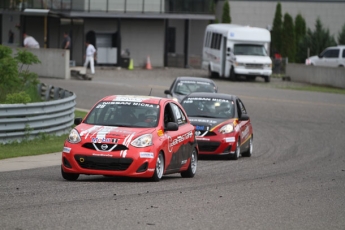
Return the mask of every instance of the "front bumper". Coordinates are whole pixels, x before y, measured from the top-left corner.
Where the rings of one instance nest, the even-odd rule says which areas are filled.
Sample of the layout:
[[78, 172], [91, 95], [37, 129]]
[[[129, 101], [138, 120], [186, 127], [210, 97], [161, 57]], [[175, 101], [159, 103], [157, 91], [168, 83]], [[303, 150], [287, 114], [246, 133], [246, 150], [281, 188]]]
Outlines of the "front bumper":
[[235, 73], [235, 74], [239, 75], [243, 75], [260, 76], [270, 76], [272, 74], [272, 70], [268, 69], [267, 70], [265, 69], [250, 69], [240, 68], [236, 68], [234, 69]]
[[224, 137], [214, 136], [207, 136], [205, 137], [196, 137], [198, 144], [199, 150], [199, 154], [202, 155], [223, 155], [234, 154], [236, 149], [236, 138], [233, 136]]
[[155, 169], [156, 161], [156, 153], [152, 151], [153, 147], [152, 146], [144, 148], [132, 148], [128, 150], [116, 151], [109, 152], [97, 151], [81, 147], [79, 144], [75, 144], [65, 143], [64, 149], [62, 153], [62, 167], [65, 173], [71, 173], [93, 175], [123, 176], [136, 177], [143, 177], [147, 178], [152, 177]]

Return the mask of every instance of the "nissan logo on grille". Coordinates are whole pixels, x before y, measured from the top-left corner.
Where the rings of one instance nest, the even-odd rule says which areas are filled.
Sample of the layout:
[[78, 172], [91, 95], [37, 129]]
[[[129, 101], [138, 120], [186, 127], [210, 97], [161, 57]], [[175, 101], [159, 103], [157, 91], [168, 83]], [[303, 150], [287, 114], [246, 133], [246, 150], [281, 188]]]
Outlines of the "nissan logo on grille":
[[106, 144], [102, 144], [101, 147], [102, 150], [107, 150], [108, 149], [108, 145]]

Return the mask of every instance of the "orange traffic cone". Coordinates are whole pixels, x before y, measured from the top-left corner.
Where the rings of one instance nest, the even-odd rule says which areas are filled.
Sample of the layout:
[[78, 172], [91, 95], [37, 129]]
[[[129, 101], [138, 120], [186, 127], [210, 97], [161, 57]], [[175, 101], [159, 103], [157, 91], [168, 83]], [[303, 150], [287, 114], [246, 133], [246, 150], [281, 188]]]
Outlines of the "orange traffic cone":
[[146, 68], [147, 70], [151, 70], [152, 68], [150, 60], [150, 58], [151, 57], [147, 56]]

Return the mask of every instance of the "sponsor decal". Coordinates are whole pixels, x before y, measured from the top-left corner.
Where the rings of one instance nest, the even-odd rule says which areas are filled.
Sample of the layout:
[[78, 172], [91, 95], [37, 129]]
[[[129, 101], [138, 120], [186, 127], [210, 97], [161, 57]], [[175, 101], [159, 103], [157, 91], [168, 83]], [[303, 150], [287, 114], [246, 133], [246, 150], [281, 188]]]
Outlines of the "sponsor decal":
[[199, 137], [197, 135], [196, 139], [199, 140], [205, 141], [209, 141], [211, 140], [207, 138]]
[[240, 126], [238, 125], [235, 126], [235, 131], [238, 132], [240, 128]]
[[198, 136], [202, 135], [201, 134], [201, 131], [197, 130], [196, 132], [195, 130], [195, 135]]
[[140, 152], [140, 158], [148, 158], [153, 159], [154, 158], [154, 154], [151, 152]]
[[113, 141], [118, 139], [104, 138], [99, 138], [95, 137], [97, 138], [91, 138], [91, 142], [94, 143], [108, 143], [112, 142], [114, 143]]
[[152, 172], [156, 169], [154, 168], [148, 168], [147, 171]]
[[187, 163], [187, 160], [184, 160], [182, 161], [181, 162], [182, 165]]
[[230, 143], [236, 142], [235, 141], [235, 137], [227, 137], [229, 138], [225, 138], [225, 142]]
[[151, 98], [149, 97], [145, 97], [129, 96], [120, 96], [116, 97], [113, 101], [127, 101], [136, 102], [140, 102], [144, 100]]
[[91, 155], [95, 156], [108, 157], [112, 157], [112, 155], [110, 154], [102, 154], [94, 153]]
[[205, 128], [205, 126], [201, 126], [197, 125], [195, 126], [196, 130], [204, 130]]
[[218, 121], [209, 119], [197, 118], [190, 118], [189, 120], [192, 122], [199, 122], [211, 124], [216, 124], [217, 122]]
[[71, 149], [72, 148], [67, 147], [63, 147], [63, 152], [66, 153], [70, 153]]
[[[172, 147], [182, 142], [183, 141], [193, 137], [193, 133], [192, 131], [188, 131], [190, 132], [181, 135], [177, 137], [169, 143], [169, 146]], [[170, 137], [169, 141], [171, 139]]]

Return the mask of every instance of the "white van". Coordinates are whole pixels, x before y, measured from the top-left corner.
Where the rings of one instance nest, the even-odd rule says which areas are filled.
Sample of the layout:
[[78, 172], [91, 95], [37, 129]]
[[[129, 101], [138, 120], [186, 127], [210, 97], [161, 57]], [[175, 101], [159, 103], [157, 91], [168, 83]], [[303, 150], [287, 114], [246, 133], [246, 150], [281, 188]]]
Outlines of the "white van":
[[339, 46], [329, 47], [327, 48], [317, 56], [313, 56], [307, 59], [306, 62], [307, 65], [317, 66], [334, 67], [345, 67], [345, 46], [343, 45], [337, 45]]
[[209, 76], [212, 77], [216, 76], [228, 78], [231, 80], [236, 80], [238, 76], [246, 76], [247, 80], [254, 80], [258, 76], [263, 77], [267, 83], [270, 81], [270, 77], [272, 73], [272, 61], [268, 53], [271, 39], [270, 32], [266, 29], [254, 27], [231, 24], [211, 24], [206, 27], [204, 41], [202, 63], [202, 68], [209, 71]]

